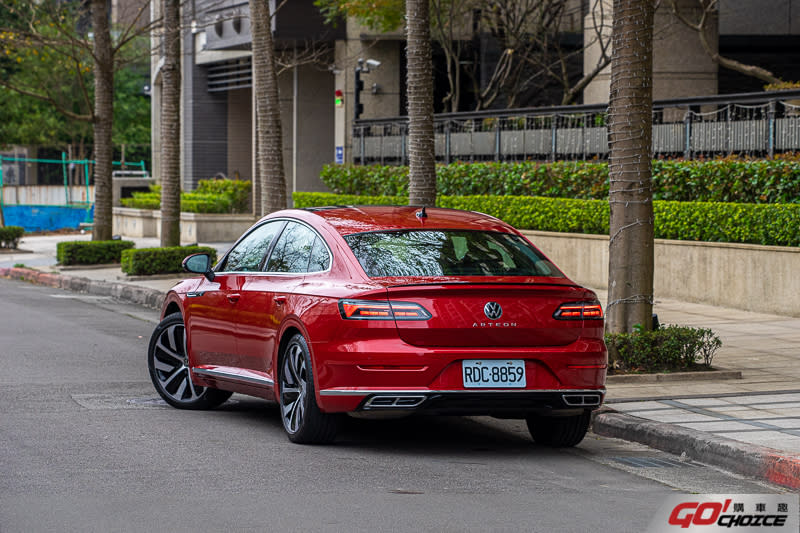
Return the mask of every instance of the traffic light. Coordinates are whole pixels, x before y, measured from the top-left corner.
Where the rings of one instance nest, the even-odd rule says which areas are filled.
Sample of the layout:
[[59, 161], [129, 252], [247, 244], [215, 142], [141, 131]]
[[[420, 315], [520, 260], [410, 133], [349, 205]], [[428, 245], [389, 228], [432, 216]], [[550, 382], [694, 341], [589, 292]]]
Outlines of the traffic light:
[[338, 107], [343, 107], [344, 103], [343, 97], [343, 93], [340, 89], [336, 89], [335, 92], [335, 106]]
[[360, 101], [360, 94], [364, 87], [364, 83], [361, 79], [361, 75], [362, 67], [359, 61], [359, 66], [356, 67], [355, 72], [354, 104], [354, 119], [358, 120], [363, 112], [363, 105]]

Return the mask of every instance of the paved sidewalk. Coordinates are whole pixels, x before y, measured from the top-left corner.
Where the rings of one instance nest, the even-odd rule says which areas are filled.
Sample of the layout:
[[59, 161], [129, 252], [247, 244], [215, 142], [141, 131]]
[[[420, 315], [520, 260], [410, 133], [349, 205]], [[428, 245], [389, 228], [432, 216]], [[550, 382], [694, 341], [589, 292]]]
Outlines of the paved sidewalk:
[[[763, 314], [657, 298], [655, 310], [662, 324], [678, 324], [712, 329], [724, 342], [713, 360], [714, 367], [734, 372], [718, 373], [695, 373], [689, 376], [662, 376], [657, 382], [654, 376], [609, 376], [606, 408], [594, 418], [593, 431], [598, 434], [631, 440], [791, 488], [800, 489], [800, 318]], [[157, 308], [163, 296], [182, 276], [139, 279], [128, 279], [118, 268], [70, 269], [57, 267], [55, 255], [56, 243], [65, 240], [89, 240], [89, 234], [24, 237], [19, 247], [31, 253], [0, 253], [0, 276], [21, 277], [51, 286], [110, 296]], [[157, 239], [133, 239], [139, 248], [159, 245]], [[17, 264], [23, 264], [42, 273], [32, 273], [27, 269], [10, 269]], [[222, 252], [232, 243], [209, 243]], [[601, 302], [606, 302], [606, 291], [597, 289]], [[731, 379], [730, 374], [739, 372], [742, 378]]]

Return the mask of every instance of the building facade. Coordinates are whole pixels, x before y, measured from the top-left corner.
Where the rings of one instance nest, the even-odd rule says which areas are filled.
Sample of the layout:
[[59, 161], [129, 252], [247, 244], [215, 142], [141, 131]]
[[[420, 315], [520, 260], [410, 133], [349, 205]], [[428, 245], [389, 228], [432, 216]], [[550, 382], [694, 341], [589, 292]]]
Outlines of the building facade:
[[[326, 190], [318, 176], [324, 164], [353, 161], [352, 123], [356, 116], [356, 69], [364, 88], [358, 94], [363, 110], [359, 118], [401, 117], [406, 111], [405, 44], [402, 28], [382, 34], [350, 20], [327, 26], [312, 0], [292, 0], [283, 4], [273, 18], [273, 36], [283, 61], [279, 75], [285, 162], [288, 192]], [[183, 8], [184, 21], [182, 83], [182, 161], [183, 189], [192, 190], [200, 179], [221, 177], [250, 180], [255, 175], [254, 130], [249, 11], [247, 0], [196, 0]], [[709, 21], [706, 37], [724, 56], [765, 66], [786, 80], [800, 80], [800, 0], [725, 0]], [[670, 12], [669, 2], [663, 1], [656, 15], [654, 50], [654, 99], [661, 99], [760, 90], [764, 82], [724, 69], [720, 69], [703, 47], [697, 33], [680, 23]], [[583, 52], [575, 66], [578, 76], [596, 66], [598, 51], [592, 45], [598, 35], [610, 36], [612, 0], [569, 0], [566, 4], [565, 42]], [[502, 52], [492, 40], [473, 31], [464, 43], [472, 50], [468, 61], [476, 63], [483, 79], [488, 79]], [[155, 55], [152, 68], [153, 106], [153, 170], [156, 177], [160, 176], [158, 112], [160, 99], [158, 36], [154, 35]], [[610, 74], [607, 68], [583, 91], [580, 103], [602, 103], [608, 100]], [[700, 16], [698, 0], [677, 0], [679, 8], [690, 18]], [[436, 91], [443, 94], [441, 46], [435, 51]], [[468, 110], [476, 95], [465, 89], [463, 109]], [[465, 20], [464, 28], [475, 27], [475, 20]], [[158, 2], [154, 2], [152, 16], [158, 17]], [[494, 107], [505, 107], [500, 99]], [[439, 101], [438, 111], [446, 110]]]

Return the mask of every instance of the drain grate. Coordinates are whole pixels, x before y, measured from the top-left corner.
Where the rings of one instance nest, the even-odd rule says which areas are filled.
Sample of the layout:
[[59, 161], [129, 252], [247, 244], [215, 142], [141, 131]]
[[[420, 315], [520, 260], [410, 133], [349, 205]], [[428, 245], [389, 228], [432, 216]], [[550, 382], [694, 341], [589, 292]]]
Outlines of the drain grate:
[[698, 466], [689, 461], [682, 461], [678, 459], [669, 459], [650, 457], [613, 457], [612, 460], [618, 463], [635, 468], [666, 468], [683, 467], [688, 466], [693, 467]]

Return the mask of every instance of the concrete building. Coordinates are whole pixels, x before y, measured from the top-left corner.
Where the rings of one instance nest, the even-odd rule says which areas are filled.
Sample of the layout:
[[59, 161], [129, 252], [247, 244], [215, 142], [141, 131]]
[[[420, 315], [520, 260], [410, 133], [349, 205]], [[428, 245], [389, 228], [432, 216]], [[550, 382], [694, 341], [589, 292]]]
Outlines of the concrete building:
[[[406, 104], [404, 35], [402, 29], [380, 34], [349, 19], [334, 27], [326, 25], [312, 0], [289, 0], [274, 16], [273, 29], [276, 46], [289, 64], [279, 75], [288, 192], [325, 190], [318, 177], [323, 164], [352, 161], [351, 125], [355, 115], [355, 69], [361, 66], [363, 119], [405, 115]], [[222, 175], [229, 178], [252, 179], [254, 173], [253, 99], [252, 90], [249, 11], [247, 0], [197, 0], [183, 7], [186, 31], [183, 38], [182, 157], [183, 188], [194, 189], [198, 180]], [[708, 38], [724, 55], [765, 66], [789, 81], [800, 79], [797, 64], [800, 56], [800, 0], [725, 0], [709, 25]], [[668, 2], [662, 2], [656, 17], [656, 39], [654, 45], [654, 99], [760, 90], [763, 82], [719, 68], [704, 50], [696, 33], [679, 23], [669, 12]], [[601, 33], [610, 34], [612, 0], [568, 0], [564, 30], [565, 40], [579, 49], [592, 42], [595, 23], [600, 25]], [[153, 175], [160, 176], [158, 114], [160, 95], [158, 52], [152, 62], [153, 112]], [[501, 51], [486, 38], [472, 34], [470, 45], [484, 77], [489, 75]], [[606, 69], [583, 91], [582, 103], [607, 102], [610, 73]], [[583, 70], [590, 70], [596, 62], [596, 52], [590, 45], [583, 55]], [[689, 17], [697, 14], [698, 0], [678, 0]], [[313, 51], [317, 61], [298, 65], [291, 58], [303, 58]], [[442, 71], [442, 57], [435, 52], [435, 62]], [[158, 17], [158, 2], [153, 3], [153, 17]], [[441, 78], [436, 78], [437, 91], [443, 91]], [[574, 67], [580, 75], [580, 58]], [[470, 109], [468, 100], [461, 109]], [[475, 21], [465, 21], [466, 28]]]

